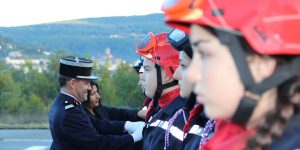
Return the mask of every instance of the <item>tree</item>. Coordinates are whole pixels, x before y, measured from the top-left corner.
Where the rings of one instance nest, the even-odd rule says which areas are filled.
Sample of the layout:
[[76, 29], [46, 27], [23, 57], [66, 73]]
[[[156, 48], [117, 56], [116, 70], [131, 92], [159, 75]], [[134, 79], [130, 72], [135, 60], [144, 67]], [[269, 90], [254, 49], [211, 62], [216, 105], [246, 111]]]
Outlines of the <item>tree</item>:
[[6, 68], [6, 71], [2, 71], [0, 75], [0, 101], [1, 105], [0, 109], [1, 114], [6, 113], [13, 113], [18, 111], [19, 105], [21, 102], [23, 98], [22, 96], [21, 98], [21, 89], [18, 83], [16, 83], [13, 79], [12, 72], [10, 69]]
[[109, 70], [110, 64], [109, 60], [108, 62], [107, 60], [104, 65], [95, 65], [94, 73], [100, 77], [101, 77], [100, 81], [98, 81], [98, 83], [100, 87], [100, 92], [101, 98], [103, 103], [109, 105], [115, 105], [117, 104], [117, 100], [118, 98], [116, 94], [116, 90], [115, 86], [112, 81], [111, 76], [111, 71]]
[[138, 84], [139, 79], [137, 74], [136, 73], [132, 68], [129, 63], [127, 63], [123, 62], [118, 65], [117, 70], [113, 73], [112, 77], [113, 81], [113, 84], [116, 85], [116, 93], [118, 96], [118, 104], [121, 105], [127, 105], [128, 107], [132, 107], [137, 108], [135, 107], [141, 106], [144, 97]]

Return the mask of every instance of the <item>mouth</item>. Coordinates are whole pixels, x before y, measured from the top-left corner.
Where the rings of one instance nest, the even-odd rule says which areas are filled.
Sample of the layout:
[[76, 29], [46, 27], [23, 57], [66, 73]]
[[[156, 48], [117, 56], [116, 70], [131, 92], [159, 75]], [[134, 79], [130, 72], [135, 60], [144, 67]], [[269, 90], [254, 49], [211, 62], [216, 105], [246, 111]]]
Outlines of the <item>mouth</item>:
[[183, 86], [179, 83], [178, 86], [181, 87]]
[[145, 92], [145, 87], [143, 86], [141, 86], [142, 91]]

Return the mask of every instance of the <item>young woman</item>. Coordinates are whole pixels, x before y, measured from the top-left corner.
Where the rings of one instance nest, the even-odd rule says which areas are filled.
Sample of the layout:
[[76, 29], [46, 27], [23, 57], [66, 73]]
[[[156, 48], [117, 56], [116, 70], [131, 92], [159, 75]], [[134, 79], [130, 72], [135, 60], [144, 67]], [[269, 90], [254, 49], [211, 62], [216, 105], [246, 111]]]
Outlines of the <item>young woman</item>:
[[112, 120], [117, 121], [139, 121], [143, 120], [141, 113], [138, 112], [140, 111], [133, 109], [123, 109], [111, 107], [103, 106], [101, 103], [101, 98], [98, 84], [96, 82], [92, 81], [90, 81], [91, 87], [92, 88], [89, 92], [88, 90], [88, 95], [87, 102], [86, 100], [83, 104], [86, 111], [89, 115], [98, 119]]
[[292, 0], [281, 1], [277, 0], [268, 0], [262, 1], [254, 0], [207, 0], [185, 1], [181, 0], [176, 2], [166, 1], [162, 9], [166, 12], [166, 20], [172, 27], [179, 28], [189, 33], [194, 54], [187, 76], [190, 81], [196, 84], [194, 90], [197, 95], [197, 100], [205, 106], [205, 111], [208, 116], [219, 120], [214, 136], [202, 149], [229, 149], [233, 150], [246, 149], [295, 149], [300, 147], [299, 128], [300, 113], [299, 115], [300, 101], [300, 36], [294, 33], [299, 32], [300, 21], [299, 14], [300, 1]]
[[[83, 104], [84, 108], [89, 116], [90, 116], [91, 120], [105, 120], [110, 121], [110, 124], [106, 124], [102, 123], [102, 125], [106, 128], [111, 128], [114, 126], [115, 122], [125, 122], [124, 128], [134, 128], [138, 127], [137, 124], [142, 123], [144, 122], [130, 122], [133, 121], [137, 121], [144, 120], [138, 115], [141, 115], [140, 111], [132, 109], [123, 109], [111, 107], [103, 106], [101, 103], [101, 99], [100, 92], [98, 84], [94, 81], [90, 81], [91, 88], [92, 89], [88, 91], [87, 99], [88, 100], [83, 102]], [[134, 143], [134, 145], [128, 145], [128, 147], [122, 149], [129, 149], [127, 150], [136, 149], [141, 149], [142, 147], [142, 143], [140, 142], [136, 142], [138, 143]], [[119, 133], [118, 131], [117, 135], [126, 135], [129, 133], [127, 132], [123, 132]], [[103, 134], [105, 134], [101, 131], [97, 131], [100, 132]]]
[[[193, 53], [190, 45], [189, 38], [184, 32], [177, 29], [173, 29], [168, 35], [167, 39], [174, 48], [179, 51], [179, 66], [176, 70], [174, 74], [174, 78], [179, 81], [180, 91], [180, 98], [186, 99], [185, 106], [177, 111], [169, 121], [169, 128], [174, 123], [181, 130], [183, 138], [183, 143], [181, 148], [177, 147], [180, 149], [197, 149], [204, 134], [212, 135], [213, 131], [213, 128], [206, 133], [202, 132], [205, 130], [203, 128], [208, 120], [206, 116], [204, 115], [203, 110], [203, 106], [195, 103], [196, 101], [194, 94], [191, 94], [194, 85], [186, 79], [186, 71], [190, 64], [192, 59]], [[177, 139], [168, 138], [171, 136], [168, 129], [165, 135], [165, 150], [173, 143], [178, 143]]]

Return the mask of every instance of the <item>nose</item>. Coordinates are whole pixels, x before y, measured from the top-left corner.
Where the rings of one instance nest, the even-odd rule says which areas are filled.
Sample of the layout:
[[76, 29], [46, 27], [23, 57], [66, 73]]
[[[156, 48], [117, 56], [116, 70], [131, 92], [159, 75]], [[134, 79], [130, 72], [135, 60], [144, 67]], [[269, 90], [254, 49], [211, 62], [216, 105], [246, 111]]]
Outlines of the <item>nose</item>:
[[139, 78], [140, 76], [140, 80], [143, 81], [145, 80], [145, 77], [144, 72], [141, 72]]
[[140, 78], [138, 82], [138, 86], [141, 86], [142, 85], [141, 78]]
[[175, 78], [173, 79], [180, 80], [181, 80], [181, 66], [179, 66], [174, 73], [173, 77]]
[[88, 82], [88, 86], [87, 90], [92, 90], [90, 82]]
[[102, 98], [101, 97], [99, 93], [96, 94], [97, 98], [98, 99]]
[[200, 60], [196, 60], [199, 58], [194, 56], [193, 57], [192, 61], [191, 63], [187, 69], [186, 73], [185, 75], [188, 81], [192, 83], [195, 83], [201, 79], [200, 66]]

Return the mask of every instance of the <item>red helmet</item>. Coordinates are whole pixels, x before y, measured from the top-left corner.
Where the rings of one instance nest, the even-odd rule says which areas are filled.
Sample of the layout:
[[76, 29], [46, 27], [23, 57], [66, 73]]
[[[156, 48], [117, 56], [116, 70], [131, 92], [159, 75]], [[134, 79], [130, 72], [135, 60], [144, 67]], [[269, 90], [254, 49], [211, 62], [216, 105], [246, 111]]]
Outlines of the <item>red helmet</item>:
[[155, 35], [151, 32], [150, 32], [141, 40], [140, 40], [136, 47], [136, 52], [140, 55], [153, 62], [164, 68], [164, 69], [168, 75], [168, 76], [173, 77], [173, 75], [179, 64], [179, 52], [173, 48], [167, 39], [168, 33], [162, 33]]
[[190, 24], [196, 24], [208, 26], [225, 30], [227, 31], [242, 34], [254, 50], [259, 53], [268, 55], [277, 54], [300, 54], [300, 34], [297, 33], [300, 31], [300, 0], [180, 0], [176, 1], [172, 0], [166, 0], [161, 8], [165, 13], [166, 17], [165, 19], [166, 23], [175, 28], [178, 28], [188, 33], [189, 31]]

